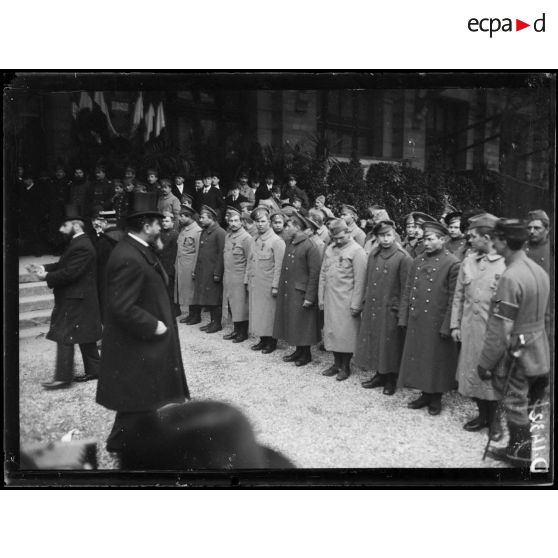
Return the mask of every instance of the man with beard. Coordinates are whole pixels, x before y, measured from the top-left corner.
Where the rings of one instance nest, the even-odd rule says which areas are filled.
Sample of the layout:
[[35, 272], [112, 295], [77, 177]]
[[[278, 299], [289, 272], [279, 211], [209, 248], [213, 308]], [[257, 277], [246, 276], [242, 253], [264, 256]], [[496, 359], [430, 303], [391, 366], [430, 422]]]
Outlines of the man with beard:
[[446, 245], [447, 250], [454, 255], [461, 261], [464, 259], [464, 247], [466, 243], [465, 235], [461, 229], [461, 222], [462, 212], [458, 211], [447, 214], [443, 219], [447, 227], [449, 234], [449, 239]]
[[[77, 214], [75, 207], [68, 205], [59, 231], [70, 241], [59, 261], [41, 266], [32, 263], [28, 268], [31, 273], [35, 273], [39, 279], [46, 281], [48, 286], [54, 290], [55, 305], [52, 312], [50, 328], [46, 338], [57, 342], [57, 351], [54, 380], [42, 384], [46, 390], [55, 390], [69, 387], [73, 381], [86, 381], [98, 378], [99, 362], [99, 355], [96, 343], [101, 336], [101, 325], [96, 280], [96, 256], [95, 249], [88, 236], [84, 234], [84, 218]], [[84, 365], [84, 376], [73, 377], [74, 347], [77, 343], [80, 348]]]
[[199, 328], [209, 334], [215, 333], [222, 330], [222, 306], [223, 254], [225, 239], [225, 231], [219, 226], [217, 213], [212, 207], [202, 206], [199, 221], [202, 229], [196, 263], [193, 275], [194, 283], [194, 292], [192, 302], [192, 306], [207, 307], [210, 311], [210, 323]]
[[310, 225], [303, 216], [295, 213], [287, 220], [288, 241], [282, 262], [282, 266], [278, 290], [273, 334], [274, 338], [283, 339], [290, 345], [296, 347], [295, 351], [283, 357], [284, 362], [294, 362], [297, 367], [306, 365], [312, 360], [310, 346], [320, 341], [319, 313], [317, 303], [317, 296], [321, 258], [317, 248], [310, 240], [304, 232]]
[[333, 243], [327, 247], [321, 267], [319, 283], [319, 308], [324, 311], [324, 341], [325, 349], [334, 353], [334, 364], [321, 373], [326, 377], [336, 376], [336, 381], [344, 381], [351, 375], [350, 361], [356, 348], [366, 275], [366, 256], [362, 247], [353, 238], [344, 219], [336, 219], [329, 225]]
[[176, 275], [174, 294], [174, 299], [180, 306], [181, 312], [188, 308], [188, 315], [179, 321], [188, 325], [194, 325], [201, 322], [201, 306], [192, 306], [192, 301], [194, 290], [193, 274], [195, 268], [199, 245], [200, 234], [202, 229], [195, 220], [195, 213], [192, 207], [183, 205], [179, 215], [179, 225], [180, 231], [177, 240], [177, 253], [175, 265]]
[[107, 440], [107, 451], [121, 452], [126, 446], [137, 420], [144, 416], [155, 413], [158, 408], [170, 403], [182, 403], [189, 395], [181, 355], [176, 320], [167, 289], [168, 277], [153, 248], [160, 235], [160, 220], [163, 216], [156, 210], [156, 193], [138, 193], [134, 195], [131, 210], [127, 217], [128, 234], [112, 251], [107, 267], [107, 299], [105, 327], [103, 331], [103, 347], [96, 401], [101, 405], [116, 412], [114, 426]]
[[242, 226], [240, 211], [234, 207], [228, 207], [228, 230], [226, 234], [224, 248], [223, 304], [223, 310], [231, 313], [233, 324], [233, 331], [222, 338], [230, 340], [234, 343], [241, 343], [248, 338], [249, 315], [248, 310], [248, 295], [244, 280], [246, 273], [246, 269], [254, 244], [254, 240], [251, 236]]
[[251, 347], [252, 350], [268, 354], [276, 350], [278, 340], [273, 337], [273, 330], [280, 273], [285, 249], [285, 242], [275, 234], [271, 227], [269, 212], [265, 207], [255, 209], [250, 216], [255, 222], [258, 235], [255, 242], [247, 268], [245, 280], [249, 290], [249, 317], [250, 329], [253, 334], [260, 336], [260, 341]]
[[549, 275], [550, 271], [550, 261], [549, 222], [549, 217], [545, 211], [539, 209], [529, 212], [528, 217], [528, 227], [529, 237], [525, 249], [525, 254], [543, 268]]
[[363, 298], [364, 303], [355, 356], [355, 363], [364, 369], [376, 371], [375, 376], [361, 384], [365, 388], [383, 387], [384, 395], [393, 395], [395, 391], [404, 339], [402, 330], [398, 326], [398, 318], [403, 293], [412, 259], [399, 245], [396, 240], [395, 225], [392, 220], [378, 222], [372, 230], [379, 245], [372, 250], [368, 258], [366, 285]]
[[424, 223], [424, 241], [425, 253], [415, 258], [410, 269], [399, 311], [398, 325], [406, 329], [406, 334], [398, 383], [402, 387], [410, 387], [421, 391], [421, 396], [407, 404], [410, 409], [420, 409], [428, 406], [429, 415], [439, 415], [442, 409], [442, 394], [454, 388], [457, 359], [457, 348], [451, 337], [450, 322], [453, 297], [459, 268], [459, 260], [444, 247], [448, 234], [447, 229], [438, 221]]

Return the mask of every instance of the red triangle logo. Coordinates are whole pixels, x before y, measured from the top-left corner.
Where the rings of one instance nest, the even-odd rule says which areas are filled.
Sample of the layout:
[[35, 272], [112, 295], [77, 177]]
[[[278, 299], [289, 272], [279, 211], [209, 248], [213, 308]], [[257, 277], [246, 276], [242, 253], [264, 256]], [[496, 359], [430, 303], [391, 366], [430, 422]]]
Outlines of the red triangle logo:
[[524, 29], [531, 26], [530, 25], [530, 24], [523, 22], [522, 20], [516, 19], [516, 31], [519, 31]]

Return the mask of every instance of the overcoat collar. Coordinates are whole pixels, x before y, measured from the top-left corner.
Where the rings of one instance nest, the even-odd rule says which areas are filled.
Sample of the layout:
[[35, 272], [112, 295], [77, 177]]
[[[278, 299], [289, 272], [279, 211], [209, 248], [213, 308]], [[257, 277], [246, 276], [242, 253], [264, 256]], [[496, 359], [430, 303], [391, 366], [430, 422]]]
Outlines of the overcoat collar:
[[293, 245], [297, 245], [304, 241], [304, 240], [308, 238], [303, 232], [297, 232], [291, 240], [291, 242]]
[[388, 259], [398, 252], [398, 247], [395, 242], [391, 247], [387, 249], [383, 249], [382, 246], [378, 247], [378, 251], [377, 254], [384, 259]]
[[166, 285], [168, 285], [169, 279], [167, 274], [161, 264], [157, 256], [150, 247], [146, 247], [130, 236], [126, 236], [124, 240], [137, 249], [147, 261], [149, 265], [155, 269], [159, 273], [163, 279]]

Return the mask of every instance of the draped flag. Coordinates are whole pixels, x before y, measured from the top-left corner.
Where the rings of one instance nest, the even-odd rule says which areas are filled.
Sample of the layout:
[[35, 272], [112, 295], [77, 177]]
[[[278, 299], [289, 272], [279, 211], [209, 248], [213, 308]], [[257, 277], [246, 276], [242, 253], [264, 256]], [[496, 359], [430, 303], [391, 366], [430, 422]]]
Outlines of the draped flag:
[[111, 119], [110, 115], [104, 96], [103, 92], [97, 91], [94, 94], [94, 101], [99, 107], [101, 111], [105, 116], [107, 120], [107, 125], [109, 132], [113, 135], [118, 135], [117, 131], [114, 128]]
[[133, 118], [131, 133], [130, 135], [132, 136], [136, 133], [140, 126], [143, 118], [144, 118], [144, 114], [143, 97], [142, 93], [140, 92], [137, 100], [135, 104]]
[[80, 111], [84, 109], [89, 109], [91, 112], [93, 109], [93, 102], [88, 92], [82, 91], [80, 95], [78, 108], [79, 110]]
[[155, 137], [158, 137], [162, 131], [165, 127], [165, 120], [162, 100], [158, 105], [156, 114], [155, 131]]
[[154, 128], [155, 109], [152, 104], [150, 104], [144, 118], [145, 122], [145, 126], [144, 141], [146, 142], [149, 140]]

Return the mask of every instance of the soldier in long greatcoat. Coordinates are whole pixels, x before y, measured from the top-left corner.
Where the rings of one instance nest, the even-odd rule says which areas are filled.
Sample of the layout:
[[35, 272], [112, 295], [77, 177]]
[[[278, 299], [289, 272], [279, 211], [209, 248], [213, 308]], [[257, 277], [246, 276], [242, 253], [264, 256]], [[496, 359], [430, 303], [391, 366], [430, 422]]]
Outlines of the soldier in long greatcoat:
[[346, 380], [350, 375], [350, 361], [356, 348], [366, 275], [366, 256], [362, 247], [353, 239], [345, 221], [341, 219], [337, 219], [330, 224], [330, 231], [334, 242], [326, 249], [320, 273], [319, 290], [319, 307], [324, 310], [324, 343], [326, 350], [334, 352], [334, 365], [321, 372], [325, 376], [335, 376], [338, 381]]
[[194, 282], [194, 292], [192, 300], [192, 306], [209, 307], [211, 319], [209, 324], [199, 328], [207, 333], [214, 333], [222, 330], [222, 285], [224, 267], [223, 254], [226, 232], [218, 224], [218, 213], [213, 208], [203, 205], [200, 212], [200, 223], [202, 227], [199, 243], [199, 248], [193, 276]]
[[316, 247], [303, 231], [309, 226], [304, 217], [298, 214], [293, 214], [288, 218], [287, 227], [289, 238], [283, 260], [278, 292], [274, 329], [274, 337], [285, 340], [288, 344], [296, 347], [295, 351], [282, 359], [286, 362], [294, 362], [296, 366], [303, 366], [311, 362], [311, 355], [310, 346], [320, 341], [319, 312], [317, 302], [318, 283], [321, 264], [321, 257]]
[[384, 394], [393, 395], [395, 388], [402, 354], [404, 338], [401, 330], [398, 326], [398, 317], [403, 294], [412, 260], [406, 251], [400, 247], [396, 240], [394, 222], [389, 220], [377, 223], [372, 231], [380, 245], [372, 251], [368, 258], [367, 273], [364, 295], [364, 304], [354, 360], [355, 364], [367, 370], [376, 371], [376, 375], [361, 385], [366, 388], [384, 387]]
[[285, 250], [285, 242], [275, 234], [271, 228], [269, 212], [267, 208], [259, 207], [252, 212], [251, 217], [255, 222], [258, 233], [247, 268], [245, 280], [249, 290], [249, 317], [250, 329], [253, 334], [260, 336], [260, 341], [251, 347], [252, 350], [261, 351], [265, 354], [271, 353], [276, 349], [277, 341], [273, 336], [273, 329], [275, 317], [277, 295], [282, 262]]
[[423, 224], [425, 253], [414, 259], [410, 270], [401, 305], [398, 324], [407, 329], [398, 383], [402, 387], [409, 387], [421, 390], [422, 394], [419, 398], [409, 403], [409, 408], [418, 409], [428, 406], [430, 415], [438, 415], [441, 411], [441, 398], [443, 393], [451, 390], [455, 385], [455, 374], [457, 362], [457, 348], [451, 337], [450, 322], [452, 303], [459, 266], [459, 260], [443, 247], [447, 239], [447, 230], [440, 222], [428, 222]]
[[201, 307], [197, 306], [193, 307], [192, 302], [194, 287], [193, 277], [199, 246], [199, 241], [202, 229], [194, 219], [195, 212], [192, 207], [183, 205], [180, 212], [179, 221], [180, 231], [177, 240], [177, 253], [175, 265], [176, 270], [174, 292], [174, 301], [180, 305], [182, 311], [188, 308], [189, 314], [179, 321], [188, 325], [193, 325], [201, 322]]
[[230, 311], [233, 323], [233, 331], [222, 338], [238, 343], [245, 341], [248, 337], [249, 312], [248, 307], [248, 294], [244, 281], [248, 262], [250, 258], [254, 243], [252, 236], [243, 228], [241, 220], [241, 212], [235, 207], [228, 206], [227, 210], [228, 222], [229, 227], [225, 237], [224, 254], [223, 299], [223, 312], [227, 313]]
[[478, 377], [477, 368], [486, 333], [486, 326], [491, 304], [499, 279], [505, 269], [504, 257], [495, 252], [491, 237], [498, 218], [489, 214], [482, 214], [470, 220], [469, 233], [473, 252], [465, 258], [460, 267], [453, 299], [450, 326], [453, 340], [461, 344], [457, 372], [458, 389], [461, 395], [472, 398], [476, 402], [478, 409], [478, 415], [463, 425], [466, 431], [477, 431], [489, 427], [491, 439], [499, 440], [503, 435], [497, 410], [499, 396], [490, 383], [484, 382]]

